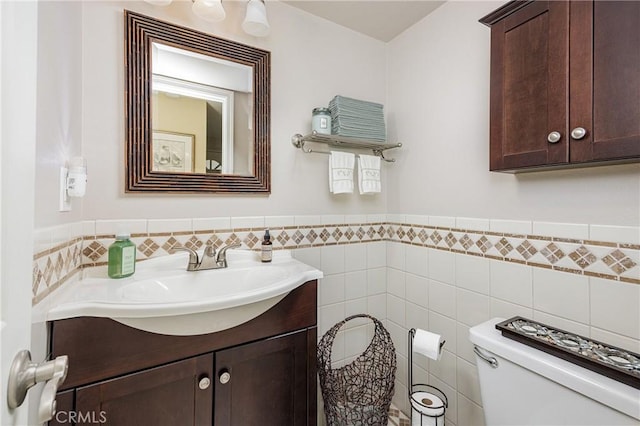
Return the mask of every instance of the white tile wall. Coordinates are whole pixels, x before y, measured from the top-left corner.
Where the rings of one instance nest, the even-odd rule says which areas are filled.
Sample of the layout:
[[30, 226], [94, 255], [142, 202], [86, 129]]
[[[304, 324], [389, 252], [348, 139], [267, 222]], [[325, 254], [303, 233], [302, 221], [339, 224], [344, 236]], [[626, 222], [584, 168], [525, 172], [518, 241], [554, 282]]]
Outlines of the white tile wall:
[[483, 404], [482, 403], [477, 369], [475, 365], [459, 357], [457, 359], [457, 391], [479, 405]]
[[457, 328], [455, 319], [441, 315], [435, 312], [429, 312], [429, 326], [428, 331], [441, 335], [442, 339], [446, 341], [444, 349], [456, 354], [457, 348]]
[[[151, 219], [147, 221], [147, 231], [150, 233], [156, 233], [177, 232], [192, 229], [192, 219]], [[98, 226], [98, 221], [96, 221], [96, 229]]]
[[582, 240], [589, 239], [589, 225], [585, 224], [562, 223], [540, 222], [533, 222], [533, 234], [543, 236], [550, 236]]
[[387, 293], [405, 299], [406, 295], [406, 290], [405, 273], [401, 271], [391, 268], [387, 268]]
[[[147, 233], [147, 220], [141, 219], [136, 220], [95, 220], [95, 234], [100, 235], [114, 235], [123, 232], [131, 234], [143, 233]], [[158, 225], [156, 222], [154, 226]], [[181, 224], [185, 222], [180, 222]]]
[[597, 241], [614, 241], [622, 243], [640, 244], [640, 228], [636, 227], [617, 226], [599, 225], [590, 225], [590, 234], [589, 239]]
[[615, 332], [634, 339], [640, 340], [640, 286], [621, 282], [612, 282], [609, 280], [595, 278], [591, 278], [591, 325], [598, 328]]
[[224, 229], [222, 230], [231, 229], [231, 217], [217, 217], [213, 218], [193, 218], [193, 231], [207, 230]]
[[489, 294], [490, 272], [490, 268], [489, 259], [461, 254], [455, 254], [455, 272], [456, 286], [487, 295]]
[[428, 286], [429, 308], [432, 311], [448, 316], [451, 318], [455, 318], [456, 314], [456, 288], [451, 285], [432, 280], [428, 280]]
[[265, 227], [265, 218], [261, 216], [248, 216], [244, 217], [231, 217], [231, 228], [234, 229], [259, 228]]
[[406, 258], [406, 245], [404, 244], [392, 242], [387, 242], [387, 252], [386, 257], [387, 263], [387, 267], [393, 268], [401, 270], [405, 270]]
[[[473, 347], [468, 338], [470, 327], [493, 317], [508, 318], [519, 315], [636, 352], [640, 350], [640, 286], [524, 265], [408, 245], [402, 250], [397, 243], [387, 243], [387, 323], [395, 343], [400, 366], [406, 364], [406, 337], [409, 327], [423, 327], [442, 335], [446, 342], [442, 360], [436, 361], [414, 357], [414, 372], [428, 375], [428, 383], [444, 391], [450, 401], [446, 416], [447, 425], [483, 425], [484, 421]], [[521, 221], [491, 221], [492, 229], [510, 233], [529, 234], [533, 231], [562, 233], [564, 238], [585, 238], [585, 226]], [[410, 413], [404, 385], [407, 379], [397, 376], [397, 387], [394, 402], [401, 410]], [[485, 221], [463, 220], [455, 222], [458, 227], [485, 227]], [[427, 268], [418, 269], [420, 259], [426, 259]], [[406, 366], [398, 370], [398, 374], [405, 373]], [[401, 302], [403, 291], [405, 304]]]
[[321, 248], [321, 269], [323, 273], [328, 275], [340, 273], [345, 273], [345, 246], [329, 246]]
[[280, 228], [290, 226], [295, 226], [295, 216], [269, 216], [265, 218], [264, 224], [266, 228]]
[[504, 233], [524, 235], [528, 235], [532, 233], [532, 221], [526, 221], [514, 220], [490, 219], [490, 231]]
[[423, 277], [428, 277], [428, 258], [426, 250], [424, 248], [417, 246], [406, 245], [405, 252], [406, 259], [405, 260], [405, 270], [409, 273]]
[[422, 276], [413, 275], [412, 273], [407, 273], [405, 276], [405, 289], [406, 299], [419, 306], [424, 308], [428, 308], [428, 279]]
[[370, 269], [374, 268], [387, 267], [386, 252], [386, 242], [373, 242], [366, 244], [367, 252], [367, 268]]
[[337, 274], [335, 275], [328, 275], [321, 279], [318, 286], [319, 300], [320, 305], [324, 306], [345, 301], [345, 274]]
[[487, 219], [471, 218], [458, 217], [456, 220], [456, 228], [467, 230], [488, 231], [490, 227], [490, 221]]
[[489, 296], [458, 288], [456, 293], [457, 307], [457, 312], [456, 319], [460, 322], [469, 326], [474, 326], [490, 319], [490, 301]]
[[590, 314], [589, 309], [589, 277], [581, 276], [575, 274], [563, 273], [539, 268], [535, 268], [533, 272], [534, 292], [533, 300], [535, 309], [549, 314], [558, 313], [566, 319], [584, 323], [588, 323]]
[[367, 270], [358, 270], [360, 271], [348, 272], [344, 274], [344, 279], [345, 283], [344, 294], [346, 300], [350, 300], [366, 298], [367, 294]]
[[439, 250], [427, 249], [428, 255], [428, 265], [429, 277], [438, 281], [449, 284], [455, 284], [455, 254], [453, 253]]
[[455, 218], [451, 217], [437, 216], [429, 216], [428, 221], [430, 226], [440, 227], [447, 228], [453, 228], [457, 225], [456, 224]]
[[490, 263], [490, 271], [491, 287], [490, 292], [491, 296], [510, 302], [526, 306], [532, 306], [533, 298], [533, 277], [532, 267], [513, 263], [492, 260]]
[[[398, 243], [377, 242], [297, 249], [293, 252], [296, 258], [322, 270], [326, 276], [319, 283], [318, 339], [336, 323], [350, 315], [366, 312], [382, 320], [392, 335], [398, 356], [397, 388], [394, 403], [405, 412], [409, 413], [406, 395], [407, 330], [413, 327], [426, 329], [441, 334], [446, 341], [443, 357], [438, 362], [416, 355], [414, 370], [418, 378], [441, 389], [448, 396], [447, 425], [483, 424], [473, 349], [468, 337], [470, 327], [489, 318], [520, 315], [640, 353], [640, 285], [584, 276]], [[586, 225], [409, 215], [380, 215], [322, 216], [293, 216], [218, 218], [134, 221], [135, 232], [168, 232], [193, 230], [316, 225], [323, 223], [399, 222], [523, 234], [543, 234], [569, 238], [640, 243], [638, 228], [590, 225], [586, 234]], [[362, 326], [363, 322], [351, 321], [338, 335], [334, 344], [334, 362], [344, 364], [367, 345], [371, 327]], [[112, 221], [86, 221], [78, 224], [77, 229], [67, 225], [39, 230], [34, 237], [39, 246], [51, 245], [53, 241], [76, 234], [89, 235], [114, 232]]]
[[366, 244], [352, 244], [344, 246], [345, 254], [345, 271], [359, 271], [367, 269], [367, 249]]

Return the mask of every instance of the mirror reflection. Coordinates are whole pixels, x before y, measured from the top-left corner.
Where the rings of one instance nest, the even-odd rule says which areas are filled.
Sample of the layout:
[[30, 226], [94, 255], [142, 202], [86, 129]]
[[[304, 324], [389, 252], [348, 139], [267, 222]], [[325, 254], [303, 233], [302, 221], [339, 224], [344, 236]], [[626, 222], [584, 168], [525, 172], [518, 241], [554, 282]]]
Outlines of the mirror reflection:
[[125, 192], [188, 193], [267, 194], [271, 191], [270, 94], [270, 52], [133, 12], [125, 10], [125, 135], [126, 139], [125, 166]]
[[253, 170], [254, 147], [253, 134], [253, 69], [247, 65], [197, 53], [153, 41], [152, 46], [151, 124], [152, 128], [152, 170], [164, 172], [250, 175]]

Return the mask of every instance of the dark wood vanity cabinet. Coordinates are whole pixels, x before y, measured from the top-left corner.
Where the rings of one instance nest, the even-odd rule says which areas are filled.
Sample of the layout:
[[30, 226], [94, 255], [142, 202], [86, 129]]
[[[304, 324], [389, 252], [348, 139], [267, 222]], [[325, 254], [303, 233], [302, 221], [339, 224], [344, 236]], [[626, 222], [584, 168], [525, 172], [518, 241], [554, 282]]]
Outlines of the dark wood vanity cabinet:
[[[316, 424], [316, 312], [316, 281], [310, 281], [290, 293], [270, 310], [248, 322], [234, 328], [210, 334], [191, 336], [173, 336], [156, 334], [134, 329], [109, 319], [88, 317], [54, 321], [51, 325], [51, 348], [53, 356], [64, 354], [69, 355], [69, 370], [67, 378], [58, 395], [58, 416], [49, 424], [92, 424], [99, 423], [117, 426], [258, 425], [284, 425], [299, 426]], [[76, 421], [69, 421], [69, 412]]]
[[640, 162], [640, 1], [516, 1], [508, 3], [479, 21], [491, 27], [490, 136], [490, 171], [514, 171], [546, 167], [582, 166], [607, 162]]

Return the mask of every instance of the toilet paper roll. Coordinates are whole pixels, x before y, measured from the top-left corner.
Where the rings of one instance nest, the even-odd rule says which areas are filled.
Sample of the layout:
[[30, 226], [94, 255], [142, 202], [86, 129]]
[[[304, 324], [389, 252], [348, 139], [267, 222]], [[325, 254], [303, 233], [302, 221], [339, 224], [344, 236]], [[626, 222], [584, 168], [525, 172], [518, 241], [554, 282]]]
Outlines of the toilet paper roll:
[[413, 339], [413, 352], [420, 353], [434, 360], [439, 360], [442, 355], [442, 338], [440, 335], [420, 329], [416, 329], [415, 335]]
[[445, 411], [444, 404], [441, 398], [429, 392], [415, 392], [411, 394], [410, 400], [412, 407], [412, 426], [444, 426], [444, 415]]

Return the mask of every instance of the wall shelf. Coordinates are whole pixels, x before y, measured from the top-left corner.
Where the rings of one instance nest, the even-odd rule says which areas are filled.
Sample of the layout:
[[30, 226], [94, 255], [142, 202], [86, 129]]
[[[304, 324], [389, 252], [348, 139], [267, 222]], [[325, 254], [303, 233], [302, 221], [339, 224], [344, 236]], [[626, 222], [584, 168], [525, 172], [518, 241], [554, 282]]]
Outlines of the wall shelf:
[[373, 154], [378, 156], [387, 162], [395, 162], [395, 159], [385, 158], [384, 153], [385, 150], [402, 147], [402, 143], [398, 143], [388, 144], [361, 139], [341, 136], [320, 134], [315, 131], [308, 135], [295, 134], [292, 138], [292, 144], [306, 153], [315, 153], [330, 154], [326, 151], [317, 151], [304, 146], [308, 142], [323, 144], [333, 147], [338, 147], [350, 150], [354, 149], [371, 150]]

